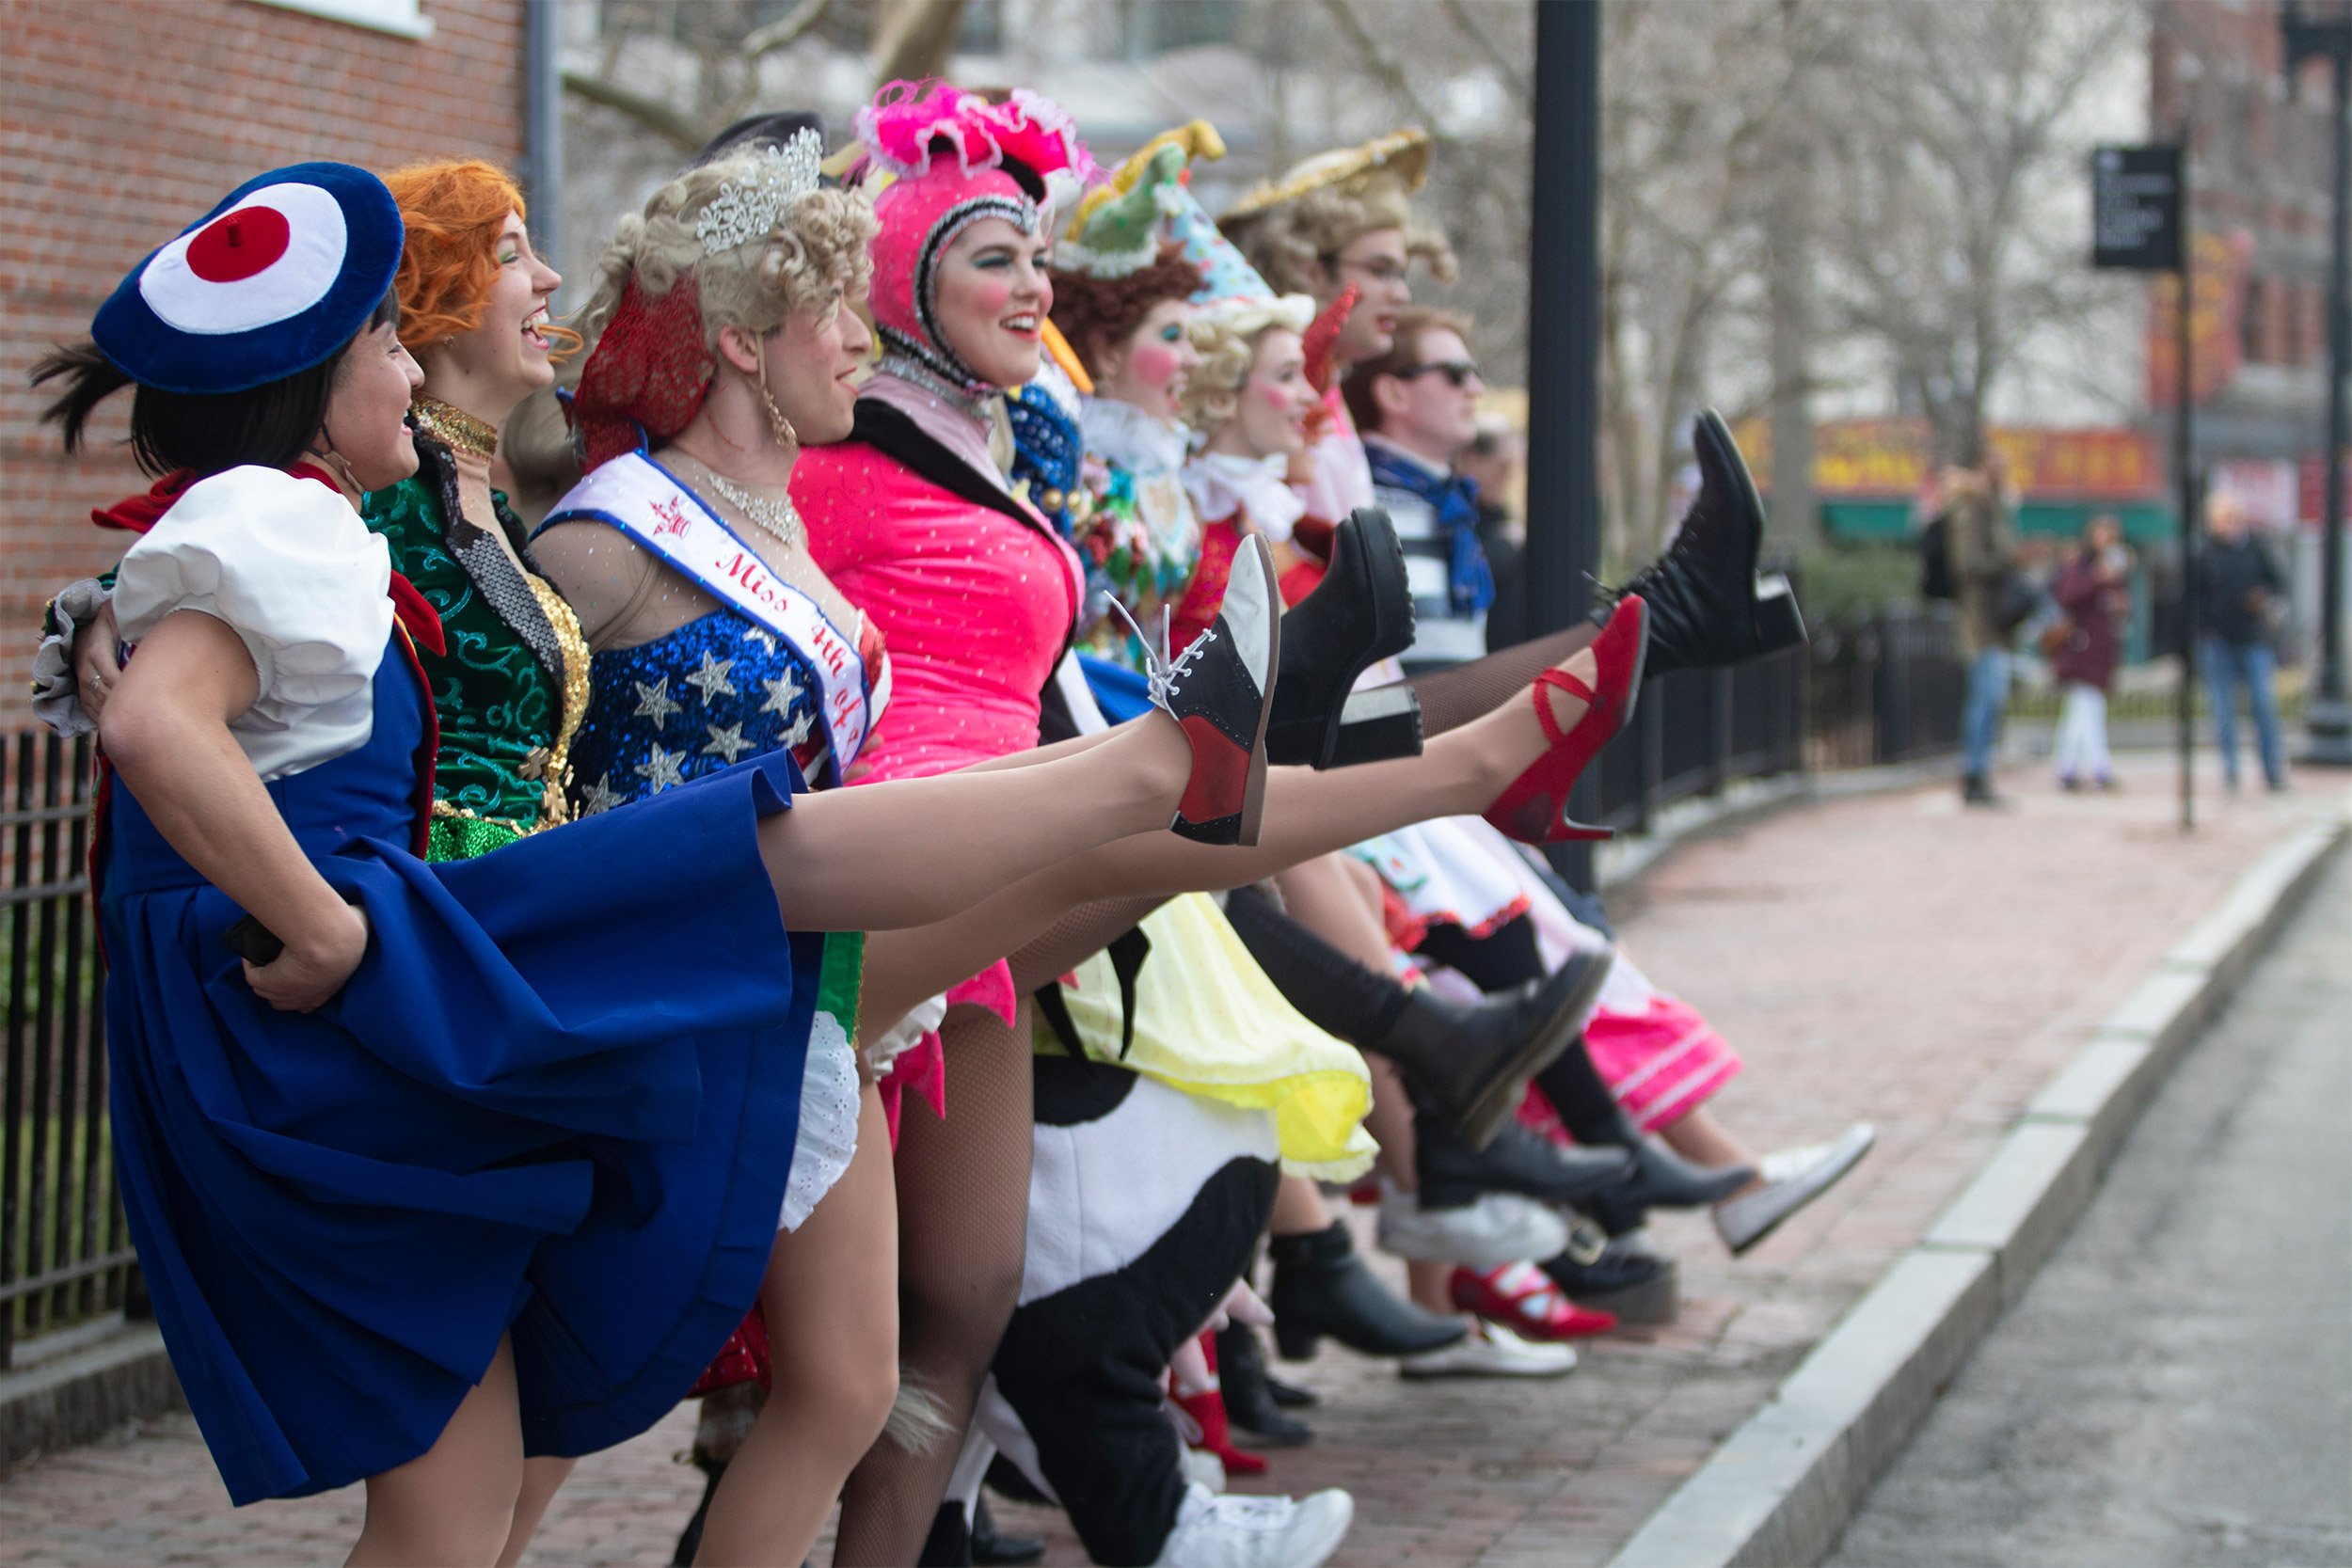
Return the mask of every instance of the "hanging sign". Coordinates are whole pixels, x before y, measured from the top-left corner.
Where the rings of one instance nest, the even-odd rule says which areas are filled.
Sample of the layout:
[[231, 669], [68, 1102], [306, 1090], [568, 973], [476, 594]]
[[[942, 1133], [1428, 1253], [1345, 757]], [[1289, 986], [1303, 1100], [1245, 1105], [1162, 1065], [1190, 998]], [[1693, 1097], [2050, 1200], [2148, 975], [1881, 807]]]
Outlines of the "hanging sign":
[[2094, 233], [2092, 265], [2097, 268], [2145, 271], [2178, 271], [2182, 261], [2183, 229], [2181, 149], [2172, 146], [2106, 147], [2095, 149], [2091, 158]]

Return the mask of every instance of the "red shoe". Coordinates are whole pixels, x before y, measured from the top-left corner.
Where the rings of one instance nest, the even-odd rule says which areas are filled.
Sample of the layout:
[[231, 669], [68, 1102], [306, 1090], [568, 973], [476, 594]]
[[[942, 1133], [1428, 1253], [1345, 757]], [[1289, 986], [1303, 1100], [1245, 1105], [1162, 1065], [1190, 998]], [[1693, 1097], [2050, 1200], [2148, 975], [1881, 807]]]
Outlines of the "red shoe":
[[1556, 1341], [1607, 1332], [1619, 1323], [1613, 1314], [1581, 1308], [1569, 1300], [1545, 1272], [1534, 1264], [1520, 1260], [1484, 1273], [1458, 1266], [1450, 1277], [1450, 1295], [1456, 1307], [1499, 1323], [1523, 1338], [1540, 1341]]
[[[1190, 1396], [1171, 1391], [1171, 1399], [1200, 1430], [1200, 1435], [1188, 1446], [1216, 1454], [1229, 1476], [1261, 1474], [1268, 1467], [1264, 1459], [1237, 1449], [1232, 1442], [1229, 1417], [1219, 1388], [1213, 1387]], [[1211, 1375], [1216, 1372], [1216, 1333], [1204, 1332], [1200, 1338]]]
[[[1526, 844], [1610, 839], [1614, 830], [1572, 822], [1564, 816], [1571, 788], [1596, 754], [1629, 720], [1639, 694], [1648, 645], [1649, 624], [1645, 603], [1637, 594], [1620, 599], [1609, 623], [1591, 646], [1597, 665], [1597, 690], [1556, 666], [1538, 673], [1532, 696], [1549, 746], [1545, 755], [1528, 768], [1483, 815], [1487, 821], [1508, 836]], [[1587, 712], [1570, 731], [1560, 730], [1544, 687], [1553, 686], [1587, 702]]]

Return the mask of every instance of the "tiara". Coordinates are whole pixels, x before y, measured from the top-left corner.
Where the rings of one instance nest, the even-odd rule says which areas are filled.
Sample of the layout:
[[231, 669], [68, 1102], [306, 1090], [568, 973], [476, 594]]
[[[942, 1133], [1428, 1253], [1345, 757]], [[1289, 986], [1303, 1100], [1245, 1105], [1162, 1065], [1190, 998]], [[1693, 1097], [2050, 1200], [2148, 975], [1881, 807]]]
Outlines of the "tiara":
[[706, 254], [715, 254], [767, 236], [792, 205], [819, 187], [823, 142], [818, 131], [803, 127], [783, 145], [760, 148], [753, 173], [726, 182], [697, 217], [696, 233]]

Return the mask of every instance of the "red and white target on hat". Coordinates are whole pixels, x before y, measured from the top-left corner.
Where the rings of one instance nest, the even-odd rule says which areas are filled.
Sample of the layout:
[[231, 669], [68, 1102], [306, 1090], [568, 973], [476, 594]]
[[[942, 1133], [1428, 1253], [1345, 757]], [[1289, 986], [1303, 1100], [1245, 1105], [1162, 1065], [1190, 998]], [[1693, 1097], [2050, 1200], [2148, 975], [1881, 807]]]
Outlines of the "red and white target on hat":
[[342, 206], [331, 193], [312, 183], [286, 182], [257, 189], [239, 205], [160, 249], [139, 275], [138, 293], [150, 308], [169, 326], [192, 334], [217, 335], [246, 332], [293, 318], [321, 303], [337, 280], [346, 253], [347, 229]]

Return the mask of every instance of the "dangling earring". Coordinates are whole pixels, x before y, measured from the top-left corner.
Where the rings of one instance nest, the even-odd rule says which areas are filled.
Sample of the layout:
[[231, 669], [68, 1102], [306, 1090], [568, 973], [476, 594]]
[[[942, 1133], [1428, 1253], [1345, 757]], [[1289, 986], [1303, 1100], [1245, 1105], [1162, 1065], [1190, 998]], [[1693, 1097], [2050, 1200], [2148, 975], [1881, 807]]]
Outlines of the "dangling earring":
[[797, 452], [799, 442], [796, 431], [775, 402], [769, 388], [764, 352], [759, 357], [759, 382], [772, 433], [779, 446], [788, 451]]

